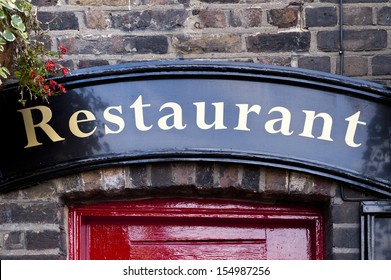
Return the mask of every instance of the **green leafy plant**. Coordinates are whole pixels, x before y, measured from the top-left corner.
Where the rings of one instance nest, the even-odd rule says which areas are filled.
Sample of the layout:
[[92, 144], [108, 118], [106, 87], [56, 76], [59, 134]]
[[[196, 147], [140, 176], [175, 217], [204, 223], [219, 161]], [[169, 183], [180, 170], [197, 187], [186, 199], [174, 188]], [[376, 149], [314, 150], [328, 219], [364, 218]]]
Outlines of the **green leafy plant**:
[[[23, 104], [29, 99], [35, 99], [40, 98], [47, 102], [49, 96], [60, 94], [66, 92], [64, 86], [51, 79], [51, 77], [68, 74], [69, 70], [58, 63], [67, 50], [64, 46], [60, 46], [58, 51], [54, 52], [46, 49], [44, 43], [45, 31], [40, 28], [40, 23], [37, 18], [37, 13], [35, 8], [32, 4], [25, 0], [0, 0], [0, 54], [11, 48], [12, 54], [4, 56], [12, 62], [8, 65], [0, 65], [0, 85], [7, 79], [12, 76], [18, 79], [21, 97], [19, 101]], [[0, 60], [0, 63], [4, 62]]]

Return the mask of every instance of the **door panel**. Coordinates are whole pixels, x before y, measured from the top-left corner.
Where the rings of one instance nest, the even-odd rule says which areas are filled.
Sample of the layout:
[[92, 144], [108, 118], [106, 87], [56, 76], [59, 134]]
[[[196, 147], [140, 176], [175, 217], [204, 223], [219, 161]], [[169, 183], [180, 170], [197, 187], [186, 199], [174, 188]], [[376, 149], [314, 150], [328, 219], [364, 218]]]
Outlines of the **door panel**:
[[267, 258], [272, 260], [275, 259], [280, 259], [291, 260], [298, 259], [302, 260], [311, 259], [312, 256], [311, 251], [311, 230], [305, 227], [299, 228], [281, 228], [275, 227], [267, 230]]
[[251, 224], [247, 225], [227, 225], [221, 224], [217, 226], [211, 225], [200, 225], [201, 221], [198, 223], [189, 223], [178, 218], [177, 224], [167, 223], [161, 220], [159, 224], [152, 221], [144, 224], [134, 221], [125, 221], [127, 220], [115, 221], [95, 219], [88, 221], [87, 228], [88, 233], [87, 238], [88, 258], [93, 259], [196, 259], [266, 259], [266, 233], [264, 228], [258, 227]]
[[319, 211], [312, 209], [285, 207], [267, 207], [257, 204], [235, 203], [223, 201], [171, 200], [149, 200], [145, 201], [87, 206], [71, 209], [70, 214], [70, 257], [78, 259], [208, 259], [323, 259], [323, 248], [322, 221]]

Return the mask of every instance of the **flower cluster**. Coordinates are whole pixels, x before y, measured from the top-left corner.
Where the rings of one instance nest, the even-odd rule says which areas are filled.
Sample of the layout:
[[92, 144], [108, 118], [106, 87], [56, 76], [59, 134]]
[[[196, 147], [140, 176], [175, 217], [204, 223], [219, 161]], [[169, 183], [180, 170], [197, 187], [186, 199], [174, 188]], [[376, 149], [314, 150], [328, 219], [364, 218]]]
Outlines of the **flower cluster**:
[[[48, 97], [66, 92], [65, 87], [57, 81], [51, 79], [56, 76], [64, 76], [68, 74], [69, 70], [58, 63], [66, 53], [67, 49], [61, 45], [56, 52], [46, 50], [44, 44], [46, 32], [40, 28], [40, 23], [37, 18], [36, 8], [27, 0], [0, 0], [0, 54], [4, 53], [0, 62], [0, 84], [8, 79], [13, 77], [19, 80], [19, 91], [21, 96], [19, 101], [23, 104], [28, 100], [40, 98], [48, 102]], [[5, 52], [10, 50], [12, 51], [6, 54]]]
[[[24, 69], [26, 71], [21, 71], [22, 69], [15, 71], [14, 75], [19, 79], [19, 84], [22, 90], [20, 91], [21, 97], [20, 102], [25, 105], [26, 99], [24, 95], [26, 92], [30, 94], [30, 99], [40, 97], [47, 102], [48, 97], [64, 93], [66, 93], [66, 88], [60, 83], [52, 79], [53, 77], [58, 76], [65, 76], [69, 73], [68, 69], [60, 64], [55, 62], [52, 58], [49, 58], [45, 61], [41, 61], [40, 63], [36, 61], [34, 65], [24, 64], [19, 65], [25, 65], [30, 67], [28, 70]], [[58, 58], [61, 59], [63, 54], [66, 54], [67, 50], [63, 45], [61, 45], [57, 54]], [[55, 53], [50, 53], [53, 55]]]

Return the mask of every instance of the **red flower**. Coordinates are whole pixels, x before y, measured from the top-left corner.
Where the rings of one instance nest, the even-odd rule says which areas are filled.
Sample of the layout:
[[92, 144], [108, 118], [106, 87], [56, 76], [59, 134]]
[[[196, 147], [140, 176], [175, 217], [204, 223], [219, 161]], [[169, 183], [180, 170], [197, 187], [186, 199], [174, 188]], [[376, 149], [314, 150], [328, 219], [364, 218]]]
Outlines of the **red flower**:
[[52, 90], [55, 90], [57, 83], [56, 81], [50, 80], [49, 83]]
[[43, 85], [45, 81], [45, 79], [41, 76], [39, 76], [35, 78], [35, 82], [36, 80], [39, 84]]
[[60, 84], [57, 85], [59, 89], [60, 90], [64, 93], [66, 93], [66, 91], [65, 87]]
[[64, 45], [60, 45], [59, 47], [59, 51], [64, 54], [68, 53], [67, 52], [67, 50]]
[[67, 68], [63, 67], [62, 66], [61, 71], [64, 77], [65, 76], [69, 73], [69, 72]]
[[36, 75], [33, 69], [30, 69], [30, 73], [29, 71], [30, 76], [34, 79], [36, 78]]
[[55, 69], [56, 65], [53, 60], [48, 60], [45, 66], [47, 71], [53, 71], [51, 70]]
[[46, 95], [48, 96], [52, 96], [54, 95], [54, 91], [52, 91], [48, 85], [44, 85], [46, 86], [43, 86], [43, 88], [45, 92]]

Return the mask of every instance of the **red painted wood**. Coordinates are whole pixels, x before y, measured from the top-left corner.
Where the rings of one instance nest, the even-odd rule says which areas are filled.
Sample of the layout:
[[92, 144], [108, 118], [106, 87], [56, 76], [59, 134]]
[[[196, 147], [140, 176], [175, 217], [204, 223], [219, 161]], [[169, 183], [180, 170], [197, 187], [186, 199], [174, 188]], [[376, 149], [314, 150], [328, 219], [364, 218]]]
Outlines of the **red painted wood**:
[[157, 199], [138, 201], [84, 206], [70, 209], [69, 223], [70, 227], [70, 259], [323, 259], [323, 241], [321, 213], [317, 210], [307, 208], [279, 207], [273, 207], [252, 203], [243, 203], [212, 200]]

